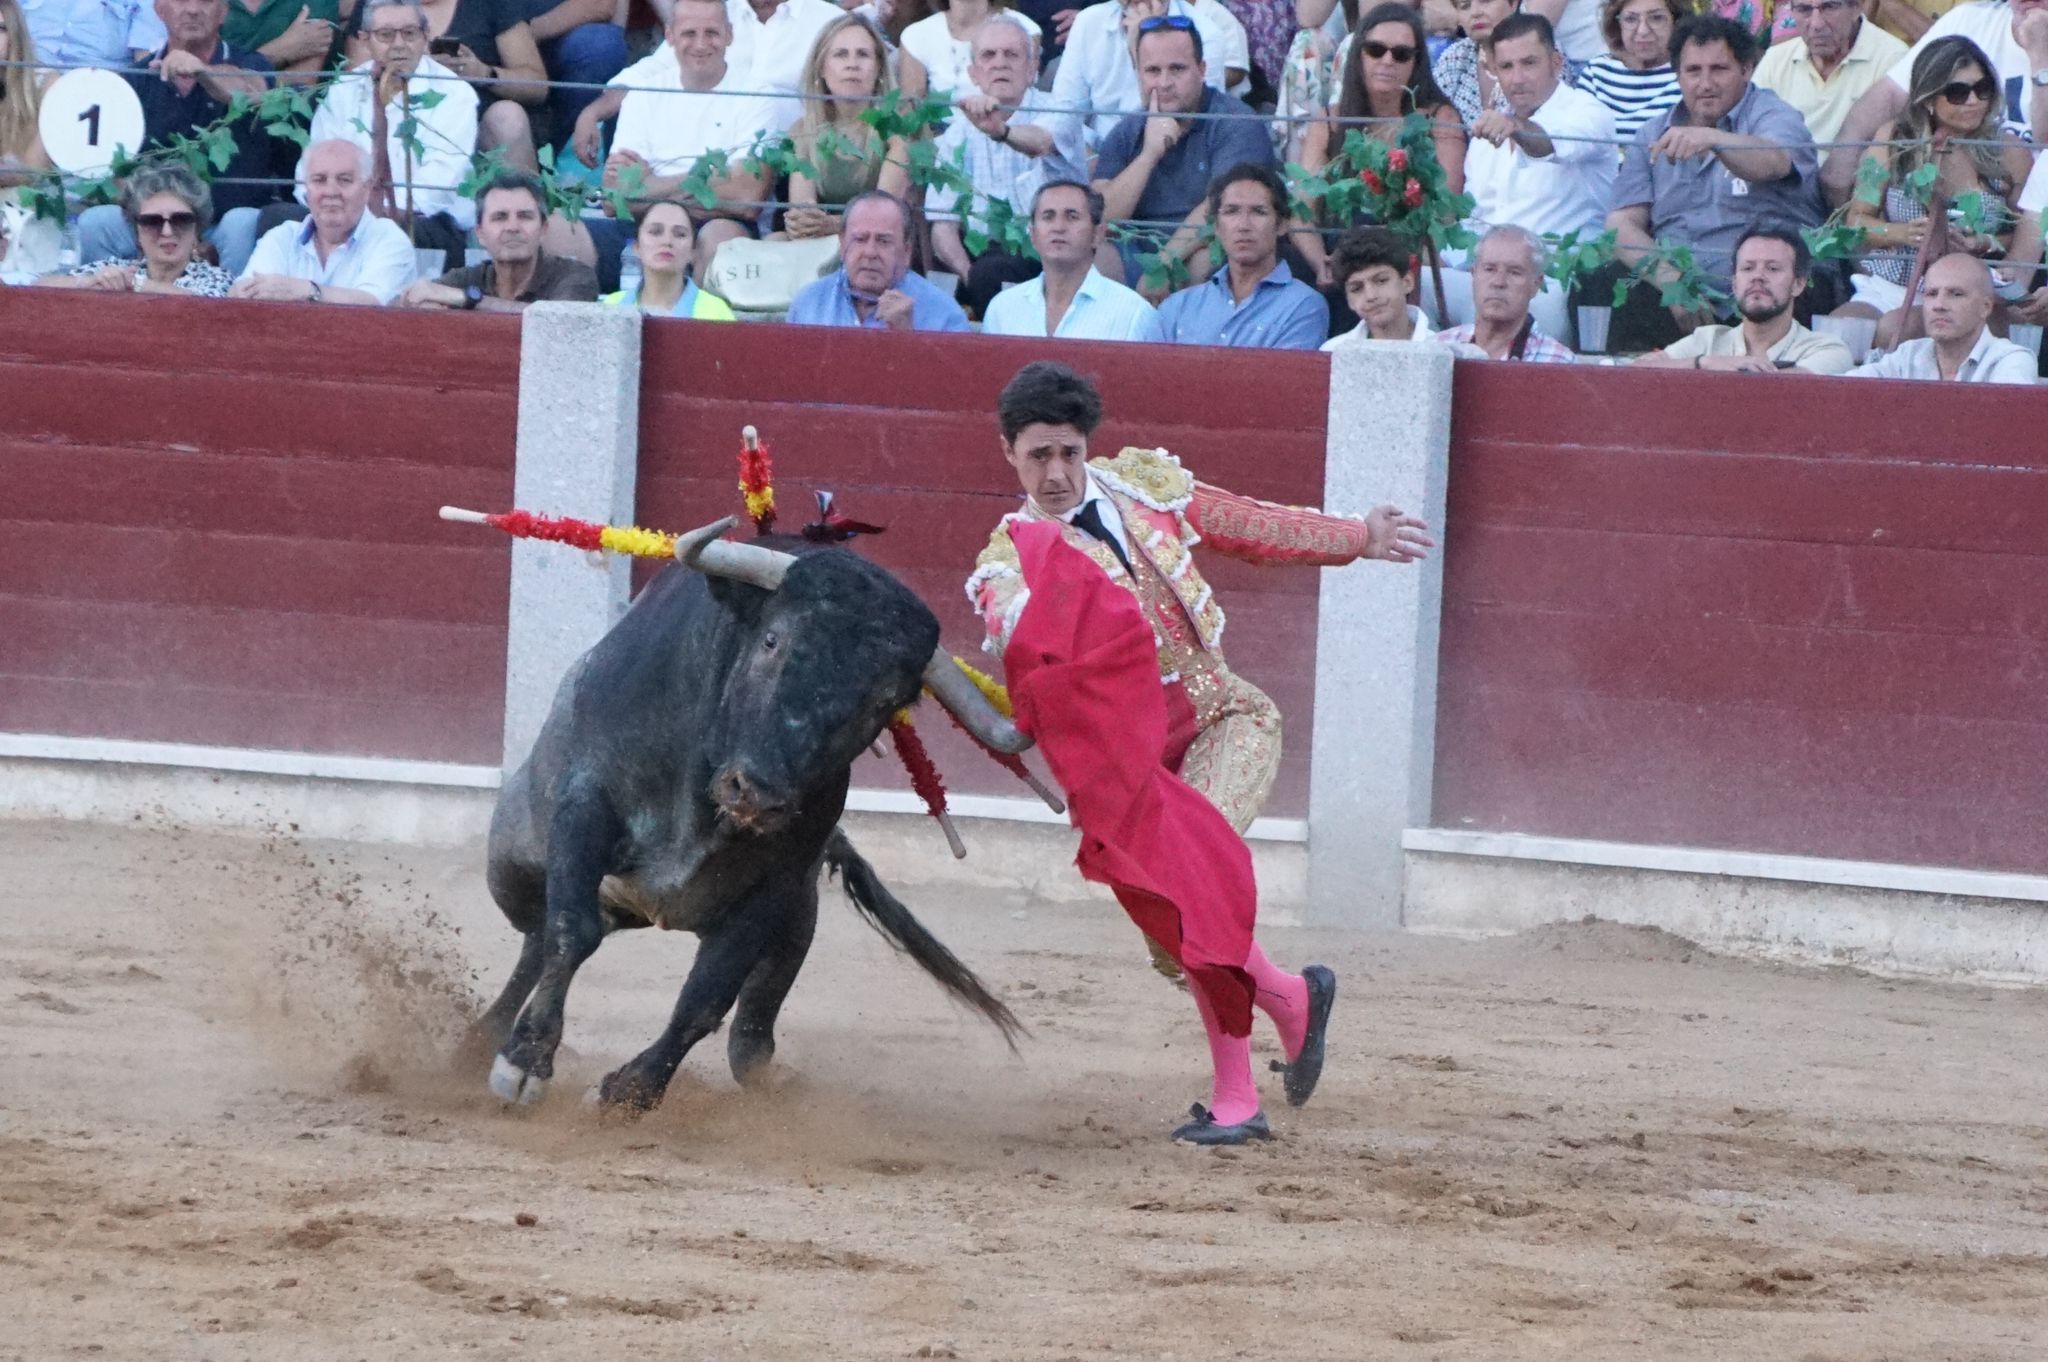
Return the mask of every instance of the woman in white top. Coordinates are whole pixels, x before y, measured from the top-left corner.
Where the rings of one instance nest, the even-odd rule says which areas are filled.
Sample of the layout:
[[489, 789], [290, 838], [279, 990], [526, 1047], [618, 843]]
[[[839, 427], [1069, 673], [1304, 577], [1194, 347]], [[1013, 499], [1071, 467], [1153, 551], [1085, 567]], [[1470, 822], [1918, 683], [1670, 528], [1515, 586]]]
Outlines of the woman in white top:
[[[902, 30], [899, 85], [912, 98], [921, 98], [930, 90], [971, 92], [973, 88], [967, 71], [972, 59], [972, 35], [989, 15], [1009, 8], [999, 0], [937, 0], [937, 11]], [[1038, 24], [1019, 11], [1009, 11], [1033, 37], [1035, 47], [1042, 46], [1042, 32]]]

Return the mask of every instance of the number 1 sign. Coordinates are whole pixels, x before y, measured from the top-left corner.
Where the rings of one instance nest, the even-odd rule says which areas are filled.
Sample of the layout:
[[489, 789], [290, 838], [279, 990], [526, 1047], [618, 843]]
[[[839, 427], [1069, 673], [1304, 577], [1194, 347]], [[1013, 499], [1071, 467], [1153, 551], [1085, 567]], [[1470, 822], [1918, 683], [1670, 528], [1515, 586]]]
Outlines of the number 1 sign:
[[102, 175], [109, 169], [117, 150], [139, 151], [145, 137], [145, 122], [139, 99], [123, 77], [104, 69], [75, 69], [63, 75], [43, 94], [38, 127], [45, 150], [57, 168], [72, 175]]

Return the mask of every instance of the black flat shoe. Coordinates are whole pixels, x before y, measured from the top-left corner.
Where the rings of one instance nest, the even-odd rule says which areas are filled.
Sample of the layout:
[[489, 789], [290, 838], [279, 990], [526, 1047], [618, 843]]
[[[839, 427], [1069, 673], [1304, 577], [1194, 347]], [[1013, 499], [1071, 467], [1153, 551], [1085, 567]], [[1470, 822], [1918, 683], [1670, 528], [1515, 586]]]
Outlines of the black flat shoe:
[[1263, 1111], [1256, 1112], [1247, 1121], [1231, 1125], [1221, 1125], [1206, 1107], [1197, 1103], [1190, 1106], [1190, 1115], [1193, 1119], [1174, 1130], [1171, 1137], [1174, 1141], [1206, 1146], [1242, 1145], [1256, 1139], [1272, 1140], [1272, 1132]]
[[1284, 1075], [1284, 1092], [1290, 1105], [1300, 1107], [1307, 1102], [1318, 1084], [1324, 1063], [1326, 1031], [1336, 992], [1336, 981], [1333, 971], [1323, 965], [1311, 964], [1301, 972], [1308, 991], [1308, 1016], [1302, 1048], [1292, 1062], [1273, 1061], [1269, 1068]]

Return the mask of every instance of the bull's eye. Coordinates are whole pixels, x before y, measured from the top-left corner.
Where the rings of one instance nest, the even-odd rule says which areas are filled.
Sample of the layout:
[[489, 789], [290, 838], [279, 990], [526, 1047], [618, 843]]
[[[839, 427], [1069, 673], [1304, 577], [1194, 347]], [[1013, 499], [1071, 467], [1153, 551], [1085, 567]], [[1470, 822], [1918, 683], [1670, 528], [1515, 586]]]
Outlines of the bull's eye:
[[778, 645], [778, 637], [774, 632], [770, 631], [764, 634], [762, 640], [762, 647], [764, 652], [774, 652]]

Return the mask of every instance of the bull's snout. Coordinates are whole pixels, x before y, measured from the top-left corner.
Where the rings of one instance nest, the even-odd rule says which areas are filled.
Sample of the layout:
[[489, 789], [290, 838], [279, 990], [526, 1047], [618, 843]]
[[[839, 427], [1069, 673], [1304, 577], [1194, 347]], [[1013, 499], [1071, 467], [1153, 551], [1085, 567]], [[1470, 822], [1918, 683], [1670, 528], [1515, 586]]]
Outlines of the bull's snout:
[[789, 801], [775, 792], [765, 789], [738, 767], [729, 766], [718, 773], [712, 781], [711, 796], [724, 817], [742, 830], [759, 833], [771, 832], [786, 822], [791, 811]]

